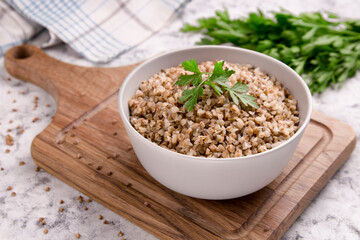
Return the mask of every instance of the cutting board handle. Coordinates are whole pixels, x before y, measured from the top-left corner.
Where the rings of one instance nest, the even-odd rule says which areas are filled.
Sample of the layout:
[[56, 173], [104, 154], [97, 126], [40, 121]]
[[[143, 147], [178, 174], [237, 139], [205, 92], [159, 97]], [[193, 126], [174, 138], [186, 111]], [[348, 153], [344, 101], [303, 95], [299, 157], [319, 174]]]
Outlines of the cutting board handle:
[[64, 63], [49, 56], [40, 49], [31, 45], [21, 45], [11, 48], [5, 55], [4, 65], [6, 69], [13, 77], [33, 83], [41, 87], [53, 96], [58, 106], [57, 112], [55, 118], [63, 113], [67, 116], [66, 121], [62, 119], [62, 125], [65, 126], [71, 122], [95, 108], [98, 104], [111, 96], [115, 97], [122, 82], [131, 70], [135, 68], [138, 64], [124, 66], [111, 68], [85, 67]]
[[131, 65], [112, 68], [85, 67], [64, 63], [49, 56], [36, 46], [24, 44], [24, 45], [15, 46], [6, 52], [4, 63], [6, 70], [14, 77], [36, 84], [48, 92], [58, 101], [60, 93], [63, 89], [73, 88], [79, 91], [84, 91], [89, 88], [89, 83], [99, 83], [107, 85], [110, 87], [114, 85], [119, 85], [129, 72], [138, 65], [138, 63]]
[[7, 70], [13, 77], [21, 79], [35, 84], [39, 86], [48, 92], [58, 101], [58, 94], [56, 90], [56, 86], [54, 84], [58, 78], [56, 74], [66, 78], [67, 74], [67, 70], [72, 70], [70, 68], [79, 67], [64, 63], [53, 58], [44, 53], [42, 50], [32, 45], [19, 45], [21, 46], [16, 46], [10, 49], [5, 55], [4, 65]]

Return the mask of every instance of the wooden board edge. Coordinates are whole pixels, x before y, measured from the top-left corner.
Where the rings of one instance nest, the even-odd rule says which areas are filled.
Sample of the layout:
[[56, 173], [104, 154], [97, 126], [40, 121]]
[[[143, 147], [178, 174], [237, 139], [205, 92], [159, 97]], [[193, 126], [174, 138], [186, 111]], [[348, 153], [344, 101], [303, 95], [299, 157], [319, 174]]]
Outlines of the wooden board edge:
[[[302, 198], [298, 200], [295, 206], [292, 211], [288, 213], [288, 215], [281, 223], [276, 230], [269, 236], [268, 240], [273, 240], [280, 239], [313, 200], [318, 195], [328, 182], [335, 174], [348, 159], [353, 151], [356, 145], [356, 135], [352, 128], [347, 124], [339, 120], [335, 119], [335, 120], [340, 122], [343, 126], [347, 126], [348, 133], [352, 134], [352, 138], [350, 138], [342, 152], [333, 160], [328, 169], [324, 169], [323, 173], [319, 176], [317, 180], [308, 191], [306, 191]], [[308, 172], [312, 172], [313, 165], [306, 170]], [[302, 181], [300, 180], [305, 177], [303, 173], [301, 177], [297, 181]], [[315, 162], [320, 160], [316, 159]], [[320, 115], [324, 115], [322, 112]]]

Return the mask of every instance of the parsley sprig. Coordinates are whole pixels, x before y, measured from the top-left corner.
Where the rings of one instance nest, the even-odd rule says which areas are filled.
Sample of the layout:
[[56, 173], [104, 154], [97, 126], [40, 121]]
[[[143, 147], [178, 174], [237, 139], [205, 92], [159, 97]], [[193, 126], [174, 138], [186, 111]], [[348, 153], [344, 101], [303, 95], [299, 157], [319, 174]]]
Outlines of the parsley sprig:
[[[193, 88], [184, 90], [179, 100], [181, 102], [185, 102], [184, 106], [189, 112], [193, 109], [198, 100], [203, 94], [203, 88], [205, 84], [213, 88], [218, 95], [222, 95], [226, 92], [228, 92], [231, 98], [237, 106], [240, 102], [240, 104], [245, 107], [250, 107], [257, 108], [259, 107], [254, 96], [245, 94], [249, 89], [248, 85], [238, 82], [231, 87], [226, 83], [230, 81], [228, 78], [236, 72], [227, 68], [223, 69], [224, 61], [219, 62], [215, 62], [214, 68], [213, 72], [201, 72], [196, 61], [192, 59], [188, 61], [184, 61], [182, 65], [186, 71], [194, 73], [190, 75], [181, 75], [175, 85], [190, 85], [194, 86]], [[208, 75], [203, 79], [202, 75]]]
[[317, 92], [322, 93], [327, 87], [336, 85], [341, 86], [348, 78], [353, 77], [360, 68], [360, 20], [356, 19], [341, 19], [333, 13], [324, 14], [317, 12], [296, 15], [284, 10], [277, 12], [271, 12], [272, 16], [267, 17], [260, 10], [256, 13], [250, 13], [247, 17], [234, 19], [230, 19], [228, 11], [216, 11], [216, 16], [207, 18], [197, 19], [198, 25], [185, 24], [181, 30], [184, 32], [200, 32], [205, 35], [198, 44], [210, 45], [226, 43], [231, 43], [237, 46], [258, 51], [278, 59], [291, 67], [297, 72], [305, 77], [308, 85], [310, 89], [313, 93]]

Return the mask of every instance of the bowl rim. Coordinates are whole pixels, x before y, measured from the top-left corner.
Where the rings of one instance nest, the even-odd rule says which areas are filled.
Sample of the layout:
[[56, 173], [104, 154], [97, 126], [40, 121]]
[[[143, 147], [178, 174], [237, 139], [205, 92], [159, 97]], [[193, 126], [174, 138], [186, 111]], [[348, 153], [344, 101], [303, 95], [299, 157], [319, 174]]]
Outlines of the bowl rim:
[[[238, 47], [230, 46], [223, 46], [215, 45], [217, 46], [208, 45], [206, 46], [198, 46], [186, 47], [164, 52], [165, 53], [158, 54], [143, 62], [136, 67], [127, 75], [122, 84], [118, 92], [118, 106], [120, 115], [126, 128], [128, 129], [144, 142], [145, 144], [148, 143], [153, 144], [153, 147], [162, 152], [169, 154], [173, 154], [178, 157], [187, 158], [188, 160], [192, 159], [197, 161], [218, 162], [241, 161], [245, 161], [249, 159], [258, 158], [266, 158], [266, 156], [273, 153], [273, 152], [281, 149], [292, 142], [302, 134], [305, 130], [310, 120], [312, 111], [312, 100], [311, 93], [306, 83], [299, 74], [287, 65], [280, 61], [274, 58], [264, 54], [251, 50]], [[279, 145], [269, 150], [259, 153], [246, 156], [227, 158], [211, 158], [195, 156], [191, 156], [173, 151], [160, 146], [153, 142], [147, 139], [138, 132], [135, 129], [131, 124], [124, 111], [122, 107], [122, 102], [123, 102], [121, 97], [128, 83], [134, 74], [138, 71], [145, 65], [159, 58], [179, 52], [187, 50], [204, 49], [210, 49], [208, 48], [219, 49], [227, 49], [236, 50], [240, 52], [246, 52], [252, 54], [257, 55], [270, 61], [274, 61], [278, 64], [282, 65], [289, 71], [295, 74], [297, 81], [299, 81], [305, 91], [306, 97], [309, 103], [306, 115], [302, 126], [298, 129], [296, 133], [287, 140]], [[170, 162], [173, 159], [169, 159]]]

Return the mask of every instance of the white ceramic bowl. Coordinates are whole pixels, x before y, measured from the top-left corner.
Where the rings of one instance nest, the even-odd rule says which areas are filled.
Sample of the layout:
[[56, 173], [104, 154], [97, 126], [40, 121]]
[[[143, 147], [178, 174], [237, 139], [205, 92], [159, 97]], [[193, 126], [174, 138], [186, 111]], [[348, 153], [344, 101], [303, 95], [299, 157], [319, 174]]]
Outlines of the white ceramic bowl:
[[[275, 59], [260, 53], [239, 48], [223, 46], [199, 46], [168, 52], [155, 57], [146, 61], [133, 70], [124, 81], [119, 92], [119, 111], [134, 150], [143, 167], [159, 182], [165, 186], [177, 192], [193, 197], [205, 199], [228, 199], [243, 196], [259, 190], [271, 182], [280, 174], [291, 158], [299, 142], [310, 119], [312, 109], [311, 94], [304, 80], [294, 71], [290, 67]], [[185, 60], [194, 59], [198, 62], [218, 60], [223, 60], [233, 63], [244, 64], [248, 63], [277, 78], [291, 93], [298, 101], [298, 106], [300, 114], [300, 126], [297, 132], [287, 141], [273, 149], [254, 155], [236, 158], [210, 158], [189, 156], [171, 151], [161, 147], [143, 137], [132, 127], [129, 121], [129, 114], [128, 101], [135, 93], [142, 82], [163, 69], [178, 65]]]

